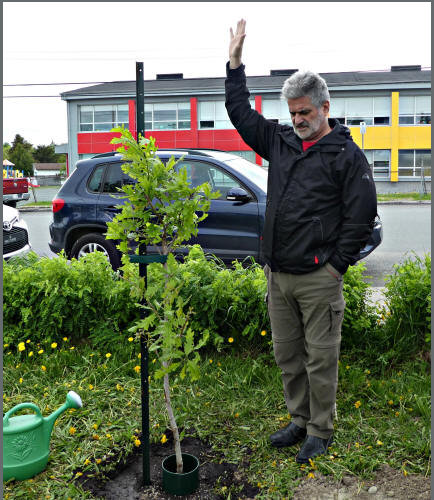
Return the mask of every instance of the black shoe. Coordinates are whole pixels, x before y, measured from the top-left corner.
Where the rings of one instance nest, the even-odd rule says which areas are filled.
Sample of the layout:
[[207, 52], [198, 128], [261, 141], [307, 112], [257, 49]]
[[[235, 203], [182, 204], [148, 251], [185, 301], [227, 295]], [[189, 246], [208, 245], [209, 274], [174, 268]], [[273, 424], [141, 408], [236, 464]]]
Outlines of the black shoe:
[[299, 452], [296, 457], [296, 463], [309, 463], [309, 459], [313, 459], [315, 457], [320, 455], [324, 455], [331, 444], [333, 440], [333, 436], [327, 439], [323, 439], [315, 436], [308, 435]]
[[305, 438], [306, 434], [306, 429], [300, 428], [295, 424], [291, 422], [288, 426], [276, 432], [270, 436], [271, 445], [277, 447], [283, 447], [292, 446], [301, 441]]

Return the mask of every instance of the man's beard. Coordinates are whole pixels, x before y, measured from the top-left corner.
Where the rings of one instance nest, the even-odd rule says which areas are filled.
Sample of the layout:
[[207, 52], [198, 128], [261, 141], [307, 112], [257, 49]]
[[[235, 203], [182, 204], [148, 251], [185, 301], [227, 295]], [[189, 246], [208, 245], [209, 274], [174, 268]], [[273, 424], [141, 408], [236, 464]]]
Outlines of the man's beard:
[[315, 134], [321, 127], [324, 121], [325, 115], [320, 110], [318, 116], [309, 123], [305, 121], [298, 125], [303, 125], [307, 127], [305, 129], [301, 130], [294, 126], [294, 132], [297, 136], [303, 140], [307, 140]]

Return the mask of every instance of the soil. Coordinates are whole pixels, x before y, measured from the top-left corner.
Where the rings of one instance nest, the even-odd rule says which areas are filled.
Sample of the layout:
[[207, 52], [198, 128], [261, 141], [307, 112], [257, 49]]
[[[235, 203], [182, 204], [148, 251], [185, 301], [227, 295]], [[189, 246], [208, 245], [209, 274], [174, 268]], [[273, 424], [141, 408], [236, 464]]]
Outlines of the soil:
[[[329, 477], [316, 473], [314, 479], [305, 479], [295, 488], [293, 500], [391, 500], [430, 500], [430, 479], [420, 475], [412, 475], [404, 476], [401, 471], [397, 471], [386, 465], [380, 469], [372, 480], [362, 480], [354, 476], [345, 476], [338, 483]], [[175, 500], [181, 498], [167, 493], [162, 489], [161, 464], [164, 458], [173, 453], [173, 442], [170, 438], [166, 444], [151, 444], [150, 455], [150, 468], [151, 486], [145, 486], [141, 484], [143, 462], [141, 454], [137, 451], [130, 455], [124, 463], [118, 464], [114, 471], [106, 473], [105, 479], [88, 476], [85, 471], [76, 481], [80, 483], [82, 488], [90, 492], [97, 498], [108, 500]], [[227, 498], [217, 492], [224, 486], [230, 487], [235, 485], [239, 492], [237, 496], [231, 495], [230, 499], [251, 500], [261, 491], [247, 481], [245, 470], [248, 465], [249, 449], [245, 461], [240, 464], [232, 464], [224, 461], [224, 456], [213, 451], [210, 445], [194, 437], [186, 437], [182, 442], [182, 451], [196, 456], [200, 460], [199, 485], [196, 493], [182, 497], [188, 500], [222, 500]], [[167, 430], [165, 435], [170, 435]]]

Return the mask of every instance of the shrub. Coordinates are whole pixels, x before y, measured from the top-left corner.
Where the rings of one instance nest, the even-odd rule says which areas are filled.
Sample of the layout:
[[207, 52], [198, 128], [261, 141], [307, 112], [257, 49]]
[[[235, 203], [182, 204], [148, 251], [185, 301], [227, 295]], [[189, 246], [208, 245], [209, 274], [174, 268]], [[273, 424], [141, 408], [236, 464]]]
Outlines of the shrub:
[[26, 259], [13, 259], [3, 265], [4, 273], [3, 291], [4, 303], [3, 317], [4, 325], [4, 342], [14, 344], [24, 339], [31, 338], [33, 342], [46, 341], [60, 341], [62, 337], [66, 336], [76, 341], [89, 337], [96, 344], [107, 343], [136, 317], [137, 313], [135, 303], [130, 299], [129, 287], [110, 267], [102, 253], [91, 253], [83, 259], [68, 261], [64, 255], [54, 258], [39, 258], [32, 252]]
[[430, 350], [431, 335], [431, 258], [427, 253], [423, 258], [416, 256], [406, 258], [401, 265], [395, 265], [394, 274], [388, 276], [385, 293], [386, 301], [385, 308], [383, 312], [384, 323], [379, 333], [380, 346], [385, 359], [402, 360], [413, 356], [420, 351], [426, 351]]

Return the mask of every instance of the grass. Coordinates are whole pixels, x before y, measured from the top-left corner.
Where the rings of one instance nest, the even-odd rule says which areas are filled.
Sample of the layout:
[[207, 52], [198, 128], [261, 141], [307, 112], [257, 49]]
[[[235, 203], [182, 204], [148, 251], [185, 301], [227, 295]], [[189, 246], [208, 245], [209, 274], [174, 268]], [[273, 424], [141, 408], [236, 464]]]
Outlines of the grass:
[[427, 200], [431, 200], [431, 193], [423, 195], [417, 192], [411, 193], [397, 193], [381, 194], [377, 194], [377, 201], [390, 201], [409, 200], [414, 201]]
[[[179, 427], [195, 429], [195, 435], [210, 442], [216, 450], [223, 452], [227, 461], [237, 463], [249, 459], [249, 464], [246, 472], [252, 484], [259, 486], [261, 493], [257, 498], [270, 499], [290, 498], [297, 483], [311, 473], [321, 472], [338, 479], [347, 473], [368, 479], [380, 465], [386, 463], [406, 474], [417, 473], [430, 476], [430, 387], [429, 364], [416, 360], [381, 373], [349, 353], [342, 353], [339, 371], [338, 417], [334, 444], [327, 456], [319, 458], [309, 466], [300, 466], [293, 461], [297, 448], [275, 449], [268, 445], [268, 435], [289, 422], [289, 417], [283, 400], [280, 376], [271, 353], [237, 353], [232, 344], [225, 353], [206, 355], [202, 361], [202, 377], [196, 384], [181, 379], [173, 381], [173, 399]], [[137, 343], [117, 338], [111, 353], [94, 351], [89, 345], [74, 346], [66, 339], [59, 346], [26, 344], [25, 352], [17, 352], [16, 346], [4, 345], [4, 412], [21, 402], [36, 402], [45, 416], [63, 404], [68, 390], [75, 390], [83, 399], [83, 409], [66, 411], [57, 421], [52, 433], [50, 460], [46, 470], [31, 480], [5, 483], [4, 498], [79, 499], [92, 498], [72, 480], [84, 471], [101, 476], [116, 464], [106, 465], [106, 458], [116, 456], [120, 460], [134, 449], [140, 426], [140, 377], [136, 368], [139, 364]], [[160, 441], [167, 425], [161, 381], [151, 379], [150, 390], [151, 441]], [[223, 493], [226, 498], [237, 493], [229, 488]], [[150, 370], [154, 366], [151, 353]]]
[[32, 202], [26, 203], [18, 207], [18, 208], [29, 207], [51, 207], [51, 202], [47, 201], [40, 201], [38, 202]]

